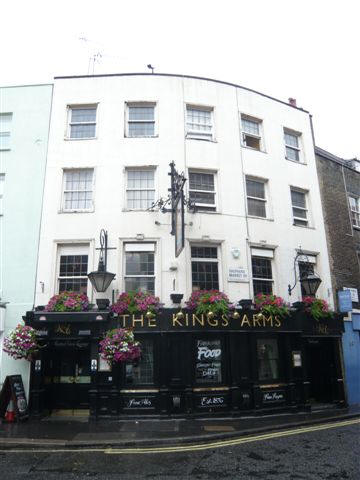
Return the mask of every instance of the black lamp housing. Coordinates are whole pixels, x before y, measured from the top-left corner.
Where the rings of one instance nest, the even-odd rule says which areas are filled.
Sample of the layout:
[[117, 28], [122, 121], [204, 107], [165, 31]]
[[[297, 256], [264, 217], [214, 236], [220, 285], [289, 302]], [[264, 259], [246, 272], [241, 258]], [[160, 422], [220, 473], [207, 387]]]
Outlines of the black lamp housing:
[[288, 285], [288, 293], [291, 297], [291, 292], [295, 287], [298, 281], [299, 281], [302, 287], [305, 292], [305, 296], [310, 296], [314, 297], [322, 281], [320, 277], [315, 273], [313, 271], [309, 270], [303, 273], [300, 278], [297, 277], [296, 268], [296, 263], [299, 257], [307, 257], [306, 253], [299, 249], [295, 257], [294, 262], [294, 271], [295, 281], [294, 286]]
[[87, 275], [92, 285], [96, 292], [105, 292], [115, 277], [115, 274], [106, 271], [107, 257], [107, 231], [102, 229], [100, 233], [100, 254], [99, 259], [98, 270], [92, 272]]

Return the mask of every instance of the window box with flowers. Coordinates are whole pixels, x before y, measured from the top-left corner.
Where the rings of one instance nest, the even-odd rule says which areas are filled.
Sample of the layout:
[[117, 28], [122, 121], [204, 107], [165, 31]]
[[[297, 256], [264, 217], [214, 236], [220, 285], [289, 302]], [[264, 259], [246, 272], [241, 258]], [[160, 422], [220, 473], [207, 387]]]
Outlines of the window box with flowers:
[[77, 293], [77, 292], [66, 291], [53, 296], [45, 307], [44, 311], [49, 312], [80, 312], [89, 310], [89, 301], [88, 297], [84, 294]]
[[226, 294], [220, 291], [216, 290], [199, 290], [193, 292], [190, 297], [186, 304], [187, 308], [193, 312], [198, 315], [205, 314], [209, 319], [216, 316], [225, 315], [233, 311], [234, 311], [235, 307], [229, 300]]
[[40, 348], [37, 340], [36, 333], [35, 329], [29, 326], [26, 326], [19, 324], [14, 330], [10, 332], [4, 340], [3, 351], [15, 359], [24, 359], [31, 362], [36, 355]]
[[275, 316], [285, 317], [285, 316], [289, 315], [289, 305], [282, 299], [284, 298], [271, 294], [266, 294], [260, 293], [255, 296], [255, 308], [263, 314]]
[[159, 298], [150, 293], [146, 292], [138, 291], [133, 291], [129, 292], [124, 292], [119, 296], [117, 301], [109, 309], [114, 313], [120, 315], [125, 313], [134, 314], [145, 314], [149, 318], [153, 318], [160, 309], [161, 305]]
[[304, 311], [312, 316], [315, 320], [319, 321], [319, 320], [328, 318], [332, 318], [334, 314], [329, 308], [328, 304], [325, 300], [312, 297], [308, 296], [303, 298]]

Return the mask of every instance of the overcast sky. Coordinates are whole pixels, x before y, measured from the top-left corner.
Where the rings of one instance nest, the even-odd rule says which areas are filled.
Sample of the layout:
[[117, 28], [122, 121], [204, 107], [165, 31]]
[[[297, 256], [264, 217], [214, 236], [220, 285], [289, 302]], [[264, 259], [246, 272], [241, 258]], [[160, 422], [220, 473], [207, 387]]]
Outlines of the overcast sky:
[[[176, 73], [207, 77], [239, 84], [286, 101], [290, 97], [296, 98], [298, 105], [310, 111], [313, 115], [317, 145], [343, 158], [360, 157], [359, 111], [360, 107], [359, 79], [360, 49], [359, 31], [360, 5], [359, 0], [207, 0], [71, 0], [14, 0], [3, 3], [1, 10], [0, 47], [0, 86], [52, 82], [54, 76], [87, 74], [92, 72], [103, 73], [147, 72], [146, 64], [152, 63], [157, 73]], [[102, 55], [95, 64], [89, 63], [89, 58], [98, 53]]]

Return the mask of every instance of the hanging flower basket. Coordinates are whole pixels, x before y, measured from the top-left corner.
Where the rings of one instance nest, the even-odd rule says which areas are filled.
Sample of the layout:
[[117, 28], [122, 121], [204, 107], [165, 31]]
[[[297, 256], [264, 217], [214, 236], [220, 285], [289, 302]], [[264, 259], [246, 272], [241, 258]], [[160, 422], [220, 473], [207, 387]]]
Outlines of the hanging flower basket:
[[115, 363], [132, 361], [138, 359], [141, 354], [141, 346], [139, 342], [134, 340], [134, 335], [132, 329], [123, 329], [120, 328], [107, 331], [103, 340], [101, 340], [99, 344], [101, 356], [111, 365]]
[[264, 294], [260, 293], [255, 296], [255, 308], [262, 313], [265, 314], [284, 317], [284, 316], [289, 315], [289, 307], [283, 299], [284, 298], [271, 294]]
[[113, 304], [110, 308], [112, 312], [119, 314], [128, 313], [132, 314], [139, 313], [146, 313], [153, 316], [158, 312], [161, 306], [159, 298], [150, 293], [146, 292], [138, 291], [137, 292], [133, 291], [134, 292], [125, 292], [121, 294], [118, 298], [117, 302]]
[[304, 308], [305, 312], [309, 314], [318, 321], [324, 318], [328, 318], [333, 316], [333, 312], [329, 310], [328, 303], [324, 300], [308, 296], [303, 298]]
[[232, 310], [235, 308], [233, 304], [231, 304], [226, 294], [217, 290], [199, 290], [193, 292], [190, 297], [186, 304], [189, 309], [194, 311], [197, 314], [204, 314], [208, 316], [215, 316], [228, 314], [230, 310]]
[[86, 294], [79, 293], [70, 291], [66, 291], [52, 297], [49, 301], [44, 310], [48, 312], [74, 312], [87, 311], [89, 308], [89, 300]]
[[38, 351], [40, 347], [37, 341], [36, 332], [32, 327], [19, 324], [14, 330], [10, 332], [4, 340], [3, 351], [15, 359], [23, 359], [31, 361], [33, 357]]

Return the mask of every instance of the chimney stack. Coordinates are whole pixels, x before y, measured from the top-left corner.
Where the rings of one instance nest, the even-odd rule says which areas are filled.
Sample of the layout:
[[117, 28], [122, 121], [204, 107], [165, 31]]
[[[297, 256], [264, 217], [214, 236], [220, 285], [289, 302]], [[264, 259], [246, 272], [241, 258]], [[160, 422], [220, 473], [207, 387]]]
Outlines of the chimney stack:
[[292, 106], [296, 107], [297, 105], [296, 99], [294, 98], [290, 98], [292, 97], [288, 98], [288, 103]]

